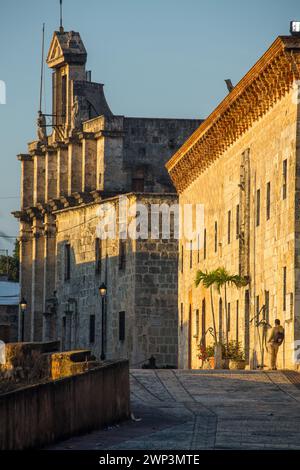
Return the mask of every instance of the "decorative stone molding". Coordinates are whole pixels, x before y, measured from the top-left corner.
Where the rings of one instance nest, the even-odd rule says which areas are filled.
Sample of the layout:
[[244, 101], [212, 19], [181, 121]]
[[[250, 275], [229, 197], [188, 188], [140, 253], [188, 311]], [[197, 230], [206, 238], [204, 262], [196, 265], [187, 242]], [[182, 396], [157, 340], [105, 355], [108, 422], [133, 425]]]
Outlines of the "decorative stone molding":
[[229, 94], [169, 161], [166, 165], [167, 169], [178, 192], [182, 192], [186, 188], [203, 172], [238, 139], [279, 100], [291, 89], [295, 80], [300, 79], [300, 38], [288, 36], [282, 36], [277, 38], [270, 48], [242, 79]]

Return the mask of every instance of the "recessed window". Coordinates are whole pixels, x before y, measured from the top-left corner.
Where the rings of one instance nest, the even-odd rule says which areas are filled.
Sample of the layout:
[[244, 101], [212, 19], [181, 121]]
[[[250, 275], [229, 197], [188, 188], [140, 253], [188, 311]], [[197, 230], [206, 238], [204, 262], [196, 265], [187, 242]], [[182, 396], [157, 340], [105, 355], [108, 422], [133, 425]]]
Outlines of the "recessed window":
[[287, 195], [287, 160], [286, 158], [283, 162], [283, 178], [282, 195], [283, 199], [286, 199]]
[[198, 339], [199, 333], [199, 309], [196, 309], [196, 326], [195, 324], [196, 331], [195, 333]]
[[214, 230], [214, 251], [217, 252], [218, 242], [218, 226], [217, 221], [215, 221]]
[[101, 274], [101, 270], [102, 252], [102, 245], [101, 241], [103, 241], [99, 238], [96, 238], [95, 241], [95, 268], [96, 274]]
[[228, 244], [230, 244], [231, 240], [231, 211], [228, 211], [228, 218], [227, 227], [228, 225], [227, 230], [228, 231], [227, 238]]
[[270, 218], [271, 199], [271, 189], [270, 182], [267, 183], [266, 192], [266, 220], [269, 220]]
[[184, 248], [182, 244], [181, 246], [181, 273], [183, 273], [184, 265]]
[[239, 300], [237, 300], [236, 303], [236, 343], [240, 342], [239, 341]]
[[65, 244], [64, 253], [64, 275], [65, 281], [66, 281], [70, 280], [71, 270], [71, 249], [70, 244]]
[[240, 231], [240, 208], [239, 203], [236, 207], [236, 239], [239, 239]]
[[259, 188], [256, 192], [256, 226], [258, 227], [260, 224], [260, 190]]
[[283, 269], [283, 311], [286, 311], [286, 303], [287, 285], [287, 269], [285, 266]]
[[125, 270], [126, 264], [126, 240], [120, 239], [119, 242], [119, 270]]
[[124, 341], [125, 339], [125, 311], [121, 311], [120, 313], [119, 311], [119, 341]]
[[193, 243], [194, 242], [190, 241], [190, 269], [192, 268], [193, 264]]
[[95, 315], [90, 315], [89, 328], [89, 341], [90, 343], [94, 343], [95, 341]]
[[203, 249], [203, 255], [204, 259], [206, 259], [207, 253], [207, 233], [205, 228], [204, 230], [204, 234]]
[[183, 328], [183, 303], [181, 303], [180, 310], [180, 327], [182, 331]]
[[231, 326], [231, 306], [230, 302], [228, 302], [227, 307], [227, 331], [230, 332]]
[[206, 342], [206, 304], [205, 297], [202, 301], [202, 343], [205, 348]]

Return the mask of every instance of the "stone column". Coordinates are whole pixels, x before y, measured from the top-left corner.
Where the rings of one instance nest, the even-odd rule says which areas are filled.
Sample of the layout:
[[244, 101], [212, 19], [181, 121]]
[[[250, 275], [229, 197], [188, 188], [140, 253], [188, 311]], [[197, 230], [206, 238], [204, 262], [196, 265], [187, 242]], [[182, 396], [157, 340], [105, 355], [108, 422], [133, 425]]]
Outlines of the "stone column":
[[89, 192], [97, 188], [97, 175], [96, 171], [97, 163], [97, 141], [91, 136], [83, 134], [82, 143], [82, 192]]
[[32, 253], [32, 300], [31, 331], [31, 341], [42, 341], [43, 325], [44, 287], [44, 244], [43, 225], [43, 221], [41, 217], [38, 216], [33, 218], [33, 224], [32, 228], [33, 232]]
[[81, 192], [82, 186], [82, 148], [81, 144], [75, 138], [71, 138], [69, 142], [68, 149], [68, 195], [70, 195], [74, 192]]
[[[55, 284], [56, 251], [56, 230], [55, 219], [52, 214], [45, 214], [44, 223], [44, 287], [43, 292], [44, 296], [43, 307], [43, 313], [47, 312], [47, 307], [49, 302], [51, 308], [53, 305], [48, 301], [54, 298]], [[55, 315], [52, 309], [53, 312], [43, 317], [43, 340], [47, 341], [55, 339], [56, 334], [55, 329]]]
[[[32, 292], [32, 239], [31, 220], [20, 220], [20, 243], [19, 247], [20, 253], [20, 283], [21, 289], [20, 294], [20, 298], [24, 297], [27, 303], [27, 307], [24, 320], [24, 341], [30, 341], [31, 335], [32, 298], [31, 300]], [[18, 336], [20, 342], [22, 339], [22, 312], [19, 310], [19, 325]]]
[[35, 207], [37, 203], [45, 203], [45, 155], [41, 152], [34, 155], [33, 156], [34, 169], [33, 190], [33, 204]]
[[33, 192], [34, 168], [33, 159], [31, 155], [25, 154], [19, 154], [17, 158], [21, 163], [21, 209], [29, 207], [33, 205]]
[[57, 151], [53, 149], [48, 148], [46, 152], [45, 159], [45, 202], [52, 198], [56, 198], [57, 184]]
[[66, 196], [68, 192], [68, 146], [60, 144], [57, 150], [57, 184], [56, 197], [58, 198], [61, 196]]

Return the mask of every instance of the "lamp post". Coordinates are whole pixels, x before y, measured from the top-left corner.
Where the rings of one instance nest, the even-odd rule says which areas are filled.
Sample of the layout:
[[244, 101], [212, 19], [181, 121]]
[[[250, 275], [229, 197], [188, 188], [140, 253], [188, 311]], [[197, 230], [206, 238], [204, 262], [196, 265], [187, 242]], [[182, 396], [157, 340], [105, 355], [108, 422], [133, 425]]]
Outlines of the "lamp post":
[[101, 360], [105, 360], [106, 356], [105, 357], [104, 344], [104, 324], [105, 304], [105, 299], [107, 291], [106, 285], [103, 282], [99, 288], [99, 293], [102, 299], [102, 318], [101, 341], [101, 357], [100, 355]]
[[24, 342], [24, 334], [25, 318], [25, 314], [27, 307], [27, 302], [23, 296], [19, 304], [20, 309], [22, 314], [22, 318], [21, 337], [21, 341]]

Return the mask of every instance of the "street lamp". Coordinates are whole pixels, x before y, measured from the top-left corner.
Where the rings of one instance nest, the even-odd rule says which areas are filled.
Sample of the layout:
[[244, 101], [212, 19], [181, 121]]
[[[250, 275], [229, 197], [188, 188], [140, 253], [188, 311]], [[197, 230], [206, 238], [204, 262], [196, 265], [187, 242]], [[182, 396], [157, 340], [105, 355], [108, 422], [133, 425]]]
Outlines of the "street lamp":
[[104, 343], [104, 315], [105, 303], [105, 299], [107, 291], [106, 285], [103, 283], [102, 283], [99, 288], [99, 293], [102, 299], [102, 321], [101, 338], [102, 336], [101, 343], [101, 357], [100, 355], [101, 360], [105, 360]]
[[24, 332], [25, 318], [25, 314], [27, 307], [27, 302], [23, 296], [19, 304], [19, 305], [22, 315], [22, 321], [21, 338], [22, 342], [24, 342]]

